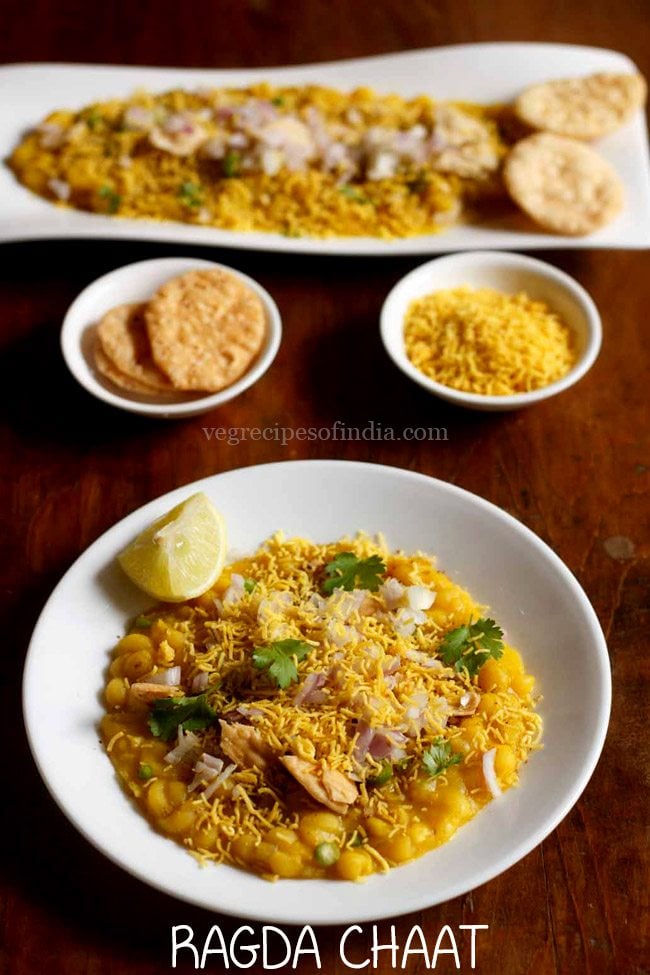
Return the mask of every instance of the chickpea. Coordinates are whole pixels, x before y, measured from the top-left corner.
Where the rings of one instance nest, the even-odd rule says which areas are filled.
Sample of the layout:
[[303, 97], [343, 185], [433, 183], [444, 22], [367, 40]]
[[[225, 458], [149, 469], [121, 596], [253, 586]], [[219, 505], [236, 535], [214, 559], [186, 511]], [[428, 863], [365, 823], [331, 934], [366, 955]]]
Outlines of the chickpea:
[[168, 644], [172, 647], [174, 651], [180, 651], [184, 649], [186, 641], [184, 634], [177, 630], [173, 629], [168, 629], [166, 639]]
[[185, 803], [160, 822], [161, 827], [167, 832], [173, 834], [177, 834], [186, 833], [191, 830], [195, 819], [195, 810], [191, 803]]
[[386, 821], [376, 817], [369, 817], [366, 821], [366, 828], [373, 838], [385, 838], [390, 832], [392, 827]]
[[522, 674], [520, 675], [515, 675], [512, 680], [512, 687], [516, 694], [523, 698], [527, 697], [533, 690], [535, 683], [535, 679], [532, 675]]
[[128, 689], [124, 680], [120, 677], [113, 677], [106, 686], [104, 694], [107, 706], [111, 708], [119, 708], [124, 705], [127, 697]]
[[508, 689], [510, 685], [510, 676], [507, 670], [500, 663], [493, 659], [488, 659], [479, 672], [478, 681], [481, 690], [486, 691], [504, 691]]
[[255, 859], [255, 840], [252, 836], [246, 835], [236, 837], [232, 842], [231, 849], [234, 856], [244, 862], [248, 863]]
[[498, 695], [489, 692], [482, 695], [478, 707], [478, 712], [485, 715], [488, 719], [498, 712], [501, 706]]
[[390, 860], [397, 863], [404, 862], [415, 857], [415, 849], [411, 837], [405, 833], [400, 833], [386, 840], [381, 847], [381, 852]]
[[342, 822], [339, 816], [330, 812], [309, 812], [301, 816], [299, 828], [300, 836], [309, 847], [314, 848], [323, 842], [331, 842], [336, 840], [341, 834], [343, 830]]
[[151, 671], [153, 666], [153, 661], [152, 654], [146, 650], [140, 650], [125, 657], [123, 666], [124, 672], [124, 676], [128, 677], [130, 681], [136, 681]]
[[341, 855], [334, 868], [337, 874], [341, 879], [355, 881], [363, 878], [373, 872], [373, 865], [372, 860], [369, 854], [363, 850], [359, 849], [347, 849], [342, 851]]
[[271, 872], [281, 877], [289, 878], [298, 876], [301, 871], [302, 862], [299, 853], [292, 853], [278, 850], [270, 856], [268, 863]]
[[125, 654], [129, 654], [137, 652], [146, 652], [151, 653], [153, 649], [152, 641], [148, 635], [139, 633], [131, 633], [121, 639], [116, 646], [115, 653], [119, 655]]
[[495, 754], [495, 758], [494, 762], [495, 772], [499, 780], [502, 785], [510, 785], [516, 772], [517, 762], [515, 754], [512, 748], [508, 744], [498, 745]]
[[294, 830], [283, 827], [275, 827], [268, 832], [266, 836], [267, 841], [275, 844], [281, 850], [288, 851], [297, 844], [300, 846], [297, 834]]

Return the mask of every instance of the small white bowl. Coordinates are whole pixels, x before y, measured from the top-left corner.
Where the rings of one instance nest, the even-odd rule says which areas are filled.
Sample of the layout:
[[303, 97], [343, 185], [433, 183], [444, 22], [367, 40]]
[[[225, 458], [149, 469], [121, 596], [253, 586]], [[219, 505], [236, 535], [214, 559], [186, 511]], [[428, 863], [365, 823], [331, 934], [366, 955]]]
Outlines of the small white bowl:
[[[190, 258], [160, 258], [126, 265], [95, 280], [80, 293], [66, 313], [61, 331], [61, 348], [66, 364], [79, 383], [94, 396], [114, 406], [134, 413], [161, 418], [176, 418], [194, 416], [211, 410], [231, 400], [256, 382], [270, 367], [280, 346], [282, 330], [280, 313], [271, 295], [255, 280], [231, 267], [206, 260]], [[266, 319], [266, 334], [263, 347], [251, 366], [237, 381], [217, 393], [203, 394], [150, 395], [120, 391], [96, 370], [93, 357], [94, 328], [107, 311], [120, 304], [147, 301], [160, 286], [176, 276], [203, 268], [219, 268], [234, 275], [258, 295], [264, 307]]]
[[[540, 260], [509, 252], [479, 252], [457, 253], [425, 263], [402, 278], [389, 293], [383, 305], [380, 320], [381, 335], [386, 351], [398, 367], [410, 378], [438, 397], [462, 406], [484, 411], [501, 411], [521, 408], [546, 399], [566, 390], [584, 376], [593, 364], [599, 352], [602, 338], [601, 320], [595, 304], [585, 289], [567, 274]], [[458, 390], [432, 380], [415, 367], [406, 354], [404, 339], [404, 318], [409, 305], [413, 300], [438, 290], [463, 286], [488, 287], [508, 293], [526, 292], [531, 298], [543, 301], [564, 320], [574, 333], [579, 357], [571, 370], [559, 380], [534, 391], [505, 396], [476, 394]]]

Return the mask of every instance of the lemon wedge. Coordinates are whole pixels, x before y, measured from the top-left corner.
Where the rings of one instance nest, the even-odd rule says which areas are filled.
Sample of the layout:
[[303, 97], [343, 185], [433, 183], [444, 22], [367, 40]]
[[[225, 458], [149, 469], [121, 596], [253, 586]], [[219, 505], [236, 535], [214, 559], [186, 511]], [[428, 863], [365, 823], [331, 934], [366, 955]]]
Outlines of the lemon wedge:
[[128, 576], [137, 586], [156, 599], [167, 602], [179, 602], [199, 596], [214, 585], [222, 571], [225, 559], [227, 543], [224, 519], [205, 494], [198, 492], [158, 519], [120, 553], [118, 561]]

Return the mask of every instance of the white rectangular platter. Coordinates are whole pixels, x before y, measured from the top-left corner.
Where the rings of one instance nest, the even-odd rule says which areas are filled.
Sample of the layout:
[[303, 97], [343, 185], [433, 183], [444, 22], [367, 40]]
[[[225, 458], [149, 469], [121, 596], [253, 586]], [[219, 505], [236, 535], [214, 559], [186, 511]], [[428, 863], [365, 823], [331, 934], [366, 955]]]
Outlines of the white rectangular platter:
[[[582, 46], [528, 43], [494, 43], [443, 47], [354, 60], [270, 69], [182, 69], [87, 65], [31, 64], [0, 66], [0, 152], [4, 160], [23, 133], [56, 108], [79, 108], [93, 101], [126, 96], [140, 86], [155, 92], [177, 87], [221, 86], [238, 87], [263, 79], [277, 85], [321, 84], [347, 90], [362, 85], [408, 97], [425, 93], [436, 99], [468, 100], [485, 103], [511, 101], [521, 89], [536, 82], [599, 72], [628, 72], [636, 69], [631, 60], [619, 52]], [[56, 207], [21, 186], [6, 166], [0, 167], [0, 241], [40, 239], [90, 238], [143, 240], [248, 249], [337, 255], [380, 256], [428, 254], [470, 249], [643, 248], [650, 246], [650, 169], [645, 119], [640, 111], [626, 126], [598, 143], [598, 151], [616, 168], [625, 186], [626, 204], [618, 219], [595, 234], [580, 239], [539, 232], [517, 215], [488, 224], [458, 225], [443, 233], [388, 241], [363, 237], [323, 239], [297, 238], [262, 232], [243, 233], [170, 222], [121, 219]]]

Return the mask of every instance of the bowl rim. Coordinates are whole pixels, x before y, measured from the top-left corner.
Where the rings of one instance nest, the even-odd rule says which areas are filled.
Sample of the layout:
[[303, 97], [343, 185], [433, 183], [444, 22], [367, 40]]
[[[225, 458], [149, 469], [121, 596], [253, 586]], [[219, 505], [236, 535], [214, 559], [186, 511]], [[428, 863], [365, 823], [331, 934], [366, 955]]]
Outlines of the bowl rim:
[[[78, 383], [95, 398], [121, 409], [141, 415], [166, 418], [182, 418], [209, 411], [233, 399], [260, 379], [270, 367], [278, 352], [282, 337], [282, 320], [277, 304], [269, 292], [258, 281], [233, 266], [219, 262], [190, 256], [179, 255], [147, 259], [122, 265], [94, 279], [79, 292], [66, 311], [60, 331], [60, 347], [67, 368]], [[234, 382], [220, 391], [177, 402], [150, 402], [133, 399], [112, 391], [97, 381], [83, 353], [81, 366], [75, 358], [84, 332], [77, 333], [74, 322], [77, 308], [96, 287], [118, 280], [124, 273], [133, 269], [163, 268], [169, 266], [169, 279], [193, 269], [218, 268], [232, 274], [250, 288], [262, 301], [265, 313], [267, 333], [261, 350], [245, 373]], [[179, 264], [187, 265], [184, 270], [178, 271]]]
[[[575, 384], [589, 371], [599, 354], [602, 342], [602, 323], [597, 307], [587, 290], [572, 276], [546, 261], [510, 251], [490, 251], [480, 250], [453, 253], [424, 262], [399, 279], [387, 294], [380, 312], [380, 333], [385, 350], [395, 365], [412, 380], [433, 394], [452, 403], [469, 407], [487, 407], [503, 410], [529, 405], [557, 395]], [[518, 267], [529, 271], [541, 278], [553, 280], [562, 286], [583, 312], [587, 328], [586, 344], [578, 360], [564, 376], [554, 382], [535, 390], [506, 396], [473, 393], [455, 389], [431, 379], [414, 366], [406, 355], [403, 343], [403, 331], [393, 334], [395, 312], [392, 307], [410, 281], [422, 274], [429, 268], [446, 264], [481, 264], [488, 259], [505, 267]]]
[[[550, 816], [535, 830], [520, 840], [499, 862], [477, 871], [472, 887], [477, 887], [499, 876], [538, 846], [560, 823], [579, 799], [592, 776], [602, 752], [608, 730], [612, 693], [611, 669], [605, 636], [593, 606], [576, 577], [553, 549], [529, 528], [497, 505], [466, 489], [426, 474], [389, 465], [332, 459], [284, 461], [255, 465], [214, 474], [176, 488], [144, 504], [117, 521], [80, 554], [55, 587], [42, 610], [31, 637], [23, 671], [22, 694], [23, 717], [31, 753], [42, 779], [56, 804], [86, 840], [110, 860], [139, 880], [167, 894], [173, 894], [188, 903], [238, 917], [259, 920], [263, 916], [250, 912], [234, 911], [222, 902], [218, 907], [197, 893], [176, 894], [170, 886], [146, 875], [140, 866], [128, 861], [80, 823], [69, 799], [57, 793], [41, 760], [39, 741], [43, 735], [36, 735], [31, 691], [38, 646], [48, 625], [48, 616], [69, 576], [79, 572], [81, 561], [108, 545], [109, 537], [128, 527], [134, 530], [158, 511], [162, 504], [170, 507], [189, 491], [202, 490], [217, 479], [223, 480], [254, 476], [263, 469], [290, 469], [292, 473], [308, 467], [313, 470], [356, 470], [399, 477], [416, 484], [430, 486], [475, 505], [527, 540], [539, 555], [549, 561], [565, 583], [585, 614], [593, 644], [593, 663], [599, 680], [599, 700], [597, 728], [590, 741], [577, 775]], [[416, 895], [385, 912], [371, 906], [355, 911], [354, 920], [362, 923], [397, 916], [448, 901], [465, 893], [468, 888], [458, 881], [446, 893], [444, 898], [433, 898], [425, 903]], [[287, 917], [279, 896], [276, 907], [264, 912], [263, 919], [271, 923], [329, 925], [349, 923], [351, 918], [340, 909], [310, 909], [304, 918]]]

